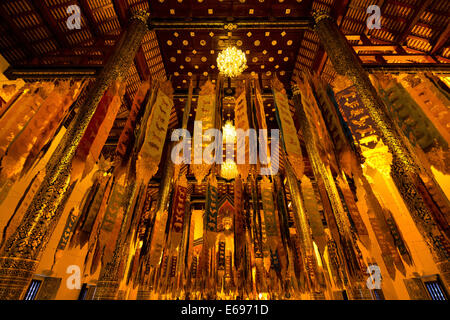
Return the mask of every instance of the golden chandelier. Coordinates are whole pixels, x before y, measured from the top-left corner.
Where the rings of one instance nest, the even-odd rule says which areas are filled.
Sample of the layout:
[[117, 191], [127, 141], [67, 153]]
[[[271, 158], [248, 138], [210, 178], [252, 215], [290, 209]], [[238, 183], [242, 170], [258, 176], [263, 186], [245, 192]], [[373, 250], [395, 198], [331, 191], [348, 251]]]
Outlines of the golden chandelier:
[[223, 178], [227, 180], [231, 180], [236, 178], [238, 174], [237, 166], [235, 162], [231, 159], [226, 159], [226, 161], [225, 162], [221, 164], [221, 174], [220, 174]]
[[247, 67], [246, 62], [247, 62], [246, 58], [245, 53], [233, 46], [234, 47], [229, 47], [224, 50], [218, 54], [217, 60], [217, 64], [219, 71], [223, 74], [228, 77], [235, 77], [240, 75]]

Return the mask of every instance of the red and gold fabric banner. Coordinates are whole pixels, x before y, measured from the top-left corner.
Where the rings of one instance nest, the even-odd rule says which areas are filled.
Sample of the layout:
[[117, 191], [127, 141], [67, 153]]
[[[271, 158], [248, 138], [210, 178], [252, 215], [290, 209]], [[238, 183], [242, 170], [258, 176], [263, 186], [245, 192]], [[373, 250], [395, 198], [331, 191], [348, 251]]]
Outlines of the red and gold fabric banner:
[[110, 88], [106, 91], [99, 104], [78, 146], [77, 151], [72, 163], [72, 180], [76, 180], [82, 175], [83, 177], [91, 171], [97, 161], [103, 147], [108, 137], [110, 131], [112, 127], [118, 111], [121, 105], [121, 97], [125, 94], [126, 83], [124, 82], [114, 81]]
[[[191, 166], [192, 170], [197, 181], [200, 184], [208, 173], [211, 167], [211, 164], [205, 163], [205, 160], [203, 156], [203, 152], [206, 146], [210, 144], [212, 137], [204, 133], [210, 129], [215, 128], [215, 115], [216, 103], [215, 86], [209, 79], [202, 87], [198, 99], [197, 109], [195, 118], [195, 122], [197, 123], [201, 122], [202, 126], [201, 135], [202, 139], [198, 139], [194, 136], [193, 145], [194, 162]], [[196, 159], [197, 154], [201, 154], [201, 159]], [[195, 127], [194, 129], [194, 134], [195, 136]]]
[[186, 176], [181, 176], [175, 189], [174, 198], [172, 206], [172, 213], [170, 225], [170, 236], [171, 248], [173, 249], [179, 246], [181, 240], [183, 229], [184, 217], [186, 208], [187, 192], [188, 191], [187, 184]]
[[138, 158], [136, 164], [136, 170], [137, 180], [143, 182], [149, 181], [156, 173], [160, 162], [168, 127], [172, 106], [173, 108], [173, 89], [169, 80], [163, 83], [162, 83], [158, 91], [156, 99], [150, 115], [146, 124], [141, 124], [146, 127], [144, 141], [138, 154]]
[[296, 129], [289, 106], [288, 98], [282, 83], [275, 77], [272, 81], [273, 92], [279, 121], [285, 148], [287, 153], [287, 157], [292, 166], [294, 172], [298, 180], [302, 178], [304, 166], [301, 148]]
[[132, 147], [134, 144], [134, 132], [140, 111], [143, 103], [150, 89], [150, 80], [149, 80], [142, 83], [135, 95], [133, 102], [127, 121], [123, 130], [119, 138], [118, 144], [115, 153], [115, 158], [114, 160], [117, 165], [125, 166], [130, 154]]

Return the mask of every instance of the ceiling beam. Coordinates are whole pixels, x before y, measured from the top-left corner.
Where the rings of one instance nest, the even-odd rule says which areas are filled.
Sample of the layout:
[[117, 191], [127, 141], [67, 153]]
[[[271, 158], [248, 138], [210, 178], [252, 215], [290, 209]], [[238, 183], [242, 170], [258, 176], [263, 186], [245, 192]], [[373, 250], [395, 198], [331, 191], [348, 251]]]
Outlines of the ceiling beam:
[[32, 60], [32, 54], [38, 57], [39, 53], [37, 51], [25, 37], [22, 30], [18, 28], [15, 22], [11, 18], [11, 17], [4, 8], [2, 4], [0, 4], [0, 17], [1, 23], [5, 25], [6, 29], [11, 31], [11, 35], [13, 35], [13, 39], [17, 42], [18, 45], [22, 50], [27, 60]]
[[363, 64], [364, 69], [370, 73], [382, 72], [391, 73], [403, 72], [408, 73], [426, 72], [430, 72], [450, 75], [450, 64], [440, 63], [424, 63], [420, 64], [414, 63], [390, 63], [385, 64]]
[[426, 9], [430, 6], [433, 1], [434, 0], [422, 0], [412, 8], [414, 8], [414, 9], [412, 17], [407, 20], [409, 21], [406, 25], [402, 33], [396, 35], [394, 42], [395, 42], [401, 45], [405, 41], [407, 37], [411, 32], [414, 27], [420, 19], [421, 16]]
[[290, 19], [281, 19], [267, 20], [266, 18], [244, 19], [236, 19], [231, 21], [225, 19], [205, 20], [207, 19], [193, 18], [192, 20], [180, 19], [163, 19], [150, 17], [148, 24], [149, 24], [149, 29], [154, 30], [162, 30], [185, 29], [191, 30], [226, 29], [227, 26], [231, 26], [244, 29], [268, 29], [301, 30], [307, 29], [312, 30], [314, 22], [313, 18], [309, 17]]
[[434, 55], [440, 51], [446, 44], [447, 43], [448, 44], [450, 36], [450, 24], [447, 24], [447, 26], [444, 32], [441, 33], [439, 37], [434, 44], [430, 52], [431, 55]]
[[79, 2], [83, 16], [85, 19], [87, 25], [92, 33], [96, 38], [100, 38], [102, 36], [100, 33], [99, 29], [97, 28], [97, 24], [94, 16], [87, 0], [79, 0]]
[[59, 45], [63, 49], [72, 47], [71, 46], [67, 38], [64, 34], [60, 29], [58, 24], [55, 20], [52, 14], [50, 13], [49, 8], [44, 1], [40, 0], [31, 0], [32, 5], [36, 8], [42, 19], [43, 24], [46, 25], [49, 32], [53, 34], [57, 40]]
[[70, 78], [79, 79], [92, 78], [96, 78], [103, 66], [88, 66], [90, 67], [72, 66], [56, 67], [52, 66], [46, 67], [39, 66], [37, 67], [9, 67], [4, 73], [7, 78], [13, 80], [21, 78], [26, 81], [30, 81], [38, 79]]

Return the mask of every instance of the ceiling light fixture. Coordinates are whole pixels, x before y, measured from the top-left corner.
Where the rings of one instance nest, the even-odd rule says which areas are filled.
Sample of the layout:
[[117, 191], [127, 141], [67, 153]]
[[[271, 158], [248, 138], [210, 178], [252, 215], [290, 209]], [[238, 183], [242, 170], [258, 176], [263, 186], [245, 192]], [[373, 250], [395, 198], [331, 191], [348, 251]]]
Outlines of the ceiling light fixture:
[[217, 61], [217, 65], [221, 73], [228, 77], [235, 77], [240, 75], [247, 67], [247, 61], [245, 53], [235, 47], [229, 47], [224, 50], [218, 54]]

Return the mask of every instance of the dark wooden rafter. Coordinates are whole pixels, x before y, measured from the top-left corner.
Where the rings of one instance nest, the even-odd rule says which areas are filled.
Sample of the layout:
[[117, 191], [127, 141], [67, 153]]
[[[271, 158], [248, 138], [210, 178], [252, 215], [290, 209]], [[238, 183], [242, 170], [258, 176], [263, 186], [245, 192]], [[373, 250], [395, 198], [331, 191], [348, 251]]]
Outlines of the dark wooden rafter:
[[37, 10], [37, 12], [41, 15], [42, 21], [49, 31], [49, 32], [53, 34], [57, 40], [58, 44], [63, 48], [69, 48], [70, 44], [67, 38], [61, 30], [53, 16], [50, 12], [48, 6], [46, 6], [44, 1], [40, 0], [29, 0], [32, 4]]
[[40, 54], [29, 42], [24, 36], [22, 32], [11, 18], [11, 17], [6, 11], [0, 3], [0, 22], [5, 26], [6, 30], [10, 30], [14, 34], [14, 38], [18, 45], [22, 50], [28, 61], [34, 56], [39, 56]]
[[[414, 27], [420, 19], [420, 18], [425, 10], [430, 6], [433, 0], [421, 0], [419, 4], [411, 7], [414, 9], [412, 17], [409, 20], [404, 29], [401, 33], [396, 36], [394, 42], [401, 44], [403, 43], [411, 32]], [[405, 6], [407, 5], [403, 4], [401, 5]], [[410, 7], [412, 6], [407, 6]]]
[[449, 44], [450, 40], [450, 23], [448, 24], [447, 25], [445, 31], [441, 34], [434, 44], [430, 52], [431, 55], [434, 55], [438, 53], [444, 46], [444, 45]]
[[87, 25], [92, 33], [97, 39], [102, 37], [103, 36], [100, 32], [95, 21], [95, 19], [89, 5], [87, 0], [79, 0], [79, 2], [80, 8]]

